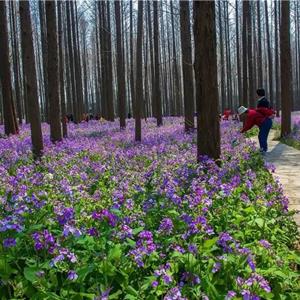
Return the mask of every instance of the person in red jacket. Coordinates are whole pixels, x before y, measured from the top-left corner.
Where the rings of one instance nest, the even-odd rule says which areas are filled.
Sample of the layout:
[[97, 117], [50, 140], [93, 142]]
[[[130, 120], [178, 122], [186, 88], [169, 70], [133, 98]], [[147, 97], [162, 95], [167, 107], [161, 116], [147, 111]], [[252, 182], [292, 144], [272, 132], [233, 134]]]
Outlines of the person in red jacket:
[[241, 133], [243, 133], [251, 129], [255, 125], [259, 127], [259, 133], [258, 137], [260, 146], [260, 151], [265, 153], [268, 149], [267, 141], [270, 130], [272, 126], [272, 120], [271, 116], [273, 115], [273, 111], [271, 109], [265, 108], [258, 109], [254, 110], [255, 109], [249, 109], [243, 106], [242, 106], [238, 108], [238, 113], [240, 117], [240, 120], [244, 121], [244, 125], [241, 131]]

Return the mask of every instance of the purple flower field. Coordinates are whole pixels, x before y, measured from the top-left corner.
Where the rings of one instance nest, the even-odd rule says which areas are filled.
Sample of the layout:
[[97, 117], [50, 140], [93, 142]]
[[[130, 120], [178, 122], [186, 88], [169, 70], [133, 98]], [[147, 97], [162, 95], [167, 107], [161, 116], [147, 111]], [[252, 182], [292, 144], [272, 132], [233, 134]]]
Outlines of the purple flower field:
[[293, 220], [293, 213], [288, 211], [288, 200], [283, 194], [281, 184], [272, 178], [273, 167], [265, 163], [253, 145], [237, 132], [236, 125], [230, 122], [222, 122], [222, 157], [220, 166], [205, 157], [200, 164], [196, 164], [196, 134], [186, 135], [183, 131], [183, 118], [164, 118], [164, 126], [157, 128], [154, 119], [149, 119], [142, 127], [142, 143], [134, 143], [134, 121], [129, 121], [126, 130], [120, 132], [118, 122], [113, 123], [92, 121], [78, 125], [69, 124], [69, 138], [54, 146], [50, 141], [48, 125], [43, 125], [45, 148], [44, 156], [39, 163], [34, 163], [31, 157], [29, 128], [24, 125], [19, 136], [13, 136], [7, 139], [0, 139], [0, 256], [0, 299], [243, 299], [297, 299], [300, 287], [297, 269], [300, 259], [293, 246], [297, 238], [297, 228]]

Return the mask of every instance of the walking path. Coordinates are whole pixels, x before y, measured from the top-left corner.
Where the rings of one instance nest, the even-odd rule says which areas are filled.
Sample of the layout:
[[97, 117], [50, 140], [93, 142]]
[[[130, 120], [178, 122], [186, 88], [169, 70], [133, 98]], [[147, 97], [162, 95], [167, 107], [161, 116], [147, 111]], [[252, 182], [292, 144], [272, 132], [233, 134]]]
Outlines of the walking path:
[[293, 210], [294, 209], [299, 211], [295, 216], [296, 223], [300, 228], [300, 151], [294, 148], [287, 145], [274, 140], [275, 134], [275, 130], [271, 130], [268, 140], [268, 145], [269, 149], [265, 156], [266, 161], [272, 163], [276, 168], [275, 175], [278, 176], [283, 187], [285, 193], [289, 199], [289, 209]]

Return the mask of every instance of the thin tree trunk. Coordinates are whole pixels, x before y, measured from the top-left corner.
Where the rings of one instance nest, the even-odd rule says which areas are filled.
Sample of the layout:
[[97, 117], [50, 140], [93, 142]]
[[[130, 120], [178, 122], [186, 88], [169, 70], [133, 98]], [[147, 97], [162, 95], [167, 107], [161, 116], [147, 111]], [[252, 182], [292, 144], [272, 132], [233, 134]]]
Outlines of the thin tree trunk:
[[269, 97], [270, 105], [273, 106], [273, 70], [272, 55], [271, 51], [270, 34], [269, 28], [268, 11], [267, 1], [265, 1], [265, 9], [266, 27], [267, 46], [268, 62], [268, 71], [269, 89]]
[[258, 33], [258, 84], [261, 89], [263, 85], [263, 78], [262, 59], [262, 44], [261, 25], [261, 20], [260, 5], [260, 1], [257, 1], [257, 17], [258, 29], [257, 27]]
[[161, 126], [162, 124], [162, 110], [161, 103], [162, 105], [161, 97], [160, 80], [159, 59], [159, 34], [158, 13], [158, 5], [157, 1], [153, 1], [154, 15], [154, 25], [153, 23], [154, 31], [154, 50], [155, 70], [155, 84], [154, 91], [156, 106], [156, 110], [157, 126]]
[[64, 70], [64, 66], [65, 64], [63, 54], [63, 50], [65, 43], [63, 43], [63, 20], [62, 16], [63, 6], [62, 8], [63, 3], [62, 1], [58, 1], [58, 26], [59, 48], [59, 76], [60, 80], [59, 84], [60, 86], [60, 95], [61, 115], [62, 127], [63, 137], [66, 138], [68, 134], [67, 131], [66, 112], [65, 95], [65, 91]]
[[248, 66], [247, 64], [248, 60], [247, 56], [248, 52], [247, 47], [247, 28], [248, 22], [247, 22], [249, 7], [249, 1], [244, 1], [242, 2], [243, 8], [243, 25], [242, 38], [242, 42], [243, 70], [243, 95], [242, 104], [247, 107], [248, 105]]
[[291, 71], [292, 67], [291, 62], [291, 57], [290, 34], [290, 1], [281, 1], [281, 12], [280, 35], [280, 43], [281, 79], [281, 88], [282, 110], [281, 133], [282, 138], [291, 133], [291, 120], [292, 98], [292, 88], [291, 84], [292, 82], [292, 76]]
[[139, 1], [138, 4], [138, 19], [137, 30], [138, 30], [137, 34], [136, 57], [136, 79], [137, 77], [136, 86], [136, 97], [135, 110], [136, 108], [135, 115], [135, 141], [141, 141], [141, 105], [143, 102], [143, 83], [142, 79], [143, 67], [142, 62], [143, 64], [142, 55], [143, 33], [143, 1]]
[[121, 24], [120, 1], [116, 1], [114, 2], [115, 6], [115, 16], [116, 24], [117, 46], [117, 69], [118, 97], [118, 106], [120, 121], [120, 128], [122, 129], [126, 127], [125, 114], [126, 107], [125, 92], [126, 94], [125, 85], [125, 74], [123, 58], [122, 39]]

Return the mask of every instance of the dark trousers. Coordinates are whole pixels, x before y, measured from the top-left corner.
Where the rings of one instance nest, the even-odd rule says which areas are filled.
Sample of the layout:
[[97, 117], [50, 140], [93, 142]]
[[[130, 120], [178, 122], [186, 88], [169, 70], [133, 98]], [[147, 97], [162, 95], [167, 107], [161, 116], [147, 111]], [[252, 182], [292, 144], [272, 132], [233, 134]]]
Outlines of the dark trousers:
[[260, 146], [260, 149], [263, 151], [267, 151], [268, 149], [267, 141], [270, 129], [271, 129], [272, 125], [272, 119], [268, 118], [262, 123], [262, 124], [259, 128], [259, 133], [258, 137]]

